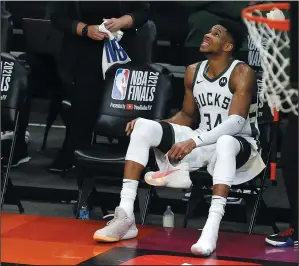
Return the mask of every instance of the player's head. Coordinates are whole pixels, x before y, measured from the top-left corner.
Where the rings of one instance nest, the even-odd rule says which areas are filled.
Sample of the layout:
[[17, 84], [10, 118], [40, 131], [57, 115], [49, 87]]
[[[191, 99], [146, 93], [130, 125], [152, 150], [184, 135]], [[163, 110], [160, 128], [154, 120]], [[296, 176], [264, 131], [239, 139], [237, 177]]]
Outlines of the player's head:
[[246, 28], [240, 23], [225, 19], [221, 19], [217, 24], [213, 26], [209, 32], [204, 36], [203, 41], [200, 47], [200, 51], [203, 53], [208, 54], [220, 55], [224, 53], [231, 55], [233, 52], [238, 51], [242, 44], [246, 35]]

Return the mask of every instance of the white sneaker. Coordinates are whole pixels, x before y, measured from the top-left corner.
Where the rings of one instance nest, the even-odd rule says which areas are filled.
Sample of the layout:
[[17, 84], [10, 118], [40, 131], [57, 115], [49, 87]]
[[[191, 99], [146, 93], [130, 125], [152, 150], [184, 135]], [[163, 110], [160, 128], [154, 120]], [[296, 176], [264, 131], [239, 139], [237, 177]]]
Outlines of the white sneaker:
[[159, 171], [146, 173], [144, 178], [147, 184], [154, 186], [166, 187], [173, 188], [180, 188], [185, 189], [190, 188], [192, 184], [189, 173], [189, 164], [185, 162], [181, 163], [174, 167], [170, 163], [167, 155], [165, 155], [166, 160], [164, 164], [164, 168]]
[[[106, 226], [103, 228], [98, 230], [94, 233], [93, 238], [95, 241], [104, 242], [117, 242], [121, 240], [124, 240], [134, 238], [138, 235], [138, 230], [136, 227], [135, 223], [135, 219], [130, 219], [122, 208], [118, 207], [115, 210], [114, 219], [108, 222]], [[111, 215], [107, 215], [106, 217], [110, 216]]]
[[[13, 136], [13, 131], [1, 131], [1, 140], [12, 140]], [[27, 130], [25, 133], [25, 142], [27, 145], [30, 140], [30, 134]]]

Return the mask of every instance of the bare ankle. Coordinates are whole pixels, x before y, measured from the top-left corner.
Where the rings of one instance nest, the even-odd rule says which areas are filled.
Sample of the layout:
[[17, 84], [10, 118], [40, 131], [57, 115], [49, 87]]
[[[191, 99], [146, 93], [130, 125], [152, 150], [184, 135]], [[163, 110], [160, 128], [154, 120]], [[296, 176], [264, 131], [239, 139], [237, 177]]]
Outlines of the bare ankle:
[[124, 177], [127, 179], [135, 180], [139, 181], [140, 179], [141, 174], [144, 168], [144, 166], [140, 164], [133, 161], [132, 161], [126, 160], [128, 161], [125, 161], [124, 173]]

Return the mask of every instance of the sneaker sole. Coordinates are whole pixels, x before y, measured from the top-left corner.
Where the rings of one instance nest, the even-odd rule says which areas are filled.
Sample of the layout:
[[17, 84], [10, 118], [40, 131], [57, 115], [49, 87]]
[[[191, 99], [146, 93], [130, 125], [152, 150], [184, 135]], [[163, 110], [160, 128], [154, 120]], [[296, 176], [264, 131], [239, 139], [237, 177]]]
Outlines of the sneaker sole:
[[127, 232], [121, 239], [119, 238], [108, 237], [108, 236], [97, 234], [93, 236], [93, 239], [98, 242], [104, 242], [109, 243], [114, 242], [118, 242], [122, 240], [126, 240], [131, 239], [137, 237], [138, 233], [138, 229], [136, 227], [136, 230], [132, 230]]
[[[177, 188], [184, 189], [188, 189], [192, 186], [192, 182], [188, 183], [189, 184], [184, 184], [177, 186], [171, 186], [171, 181], [168, 185], [165, 181], [167, 178], [168, 177], [152, 179], [149, 175], [148, 177], [145, 177], [144, 179], [146, 183], [152, 186], [161, 187]], [[156, 184], [157, 180], [162, 180], [157, 182]], [[155, 180], [154, 182], [152, 181]]]
[[97, 235], [92, 237], [94, 238], [93, 239], [98, 242], [117, 242], [121, 240], [118, 238], [113, 238], [102, 235]]
[[[31, 157], [28, 157], [24, 158], [20, 160], [15, 164], [12, 164], [11, 167], [13, 168], [19, 166], [21, 164], [29, 162], [31, 159]], [[5, 167], [7, 167], [7, 165], [2, 165]]]
[[[144, 179], [146, 183], [152, 186], [163, 187], [167, 186], [166, 185], [165, 183], [166, 177], [165, 178], [161, 177], [163, 178], [152, 179], [151, 177], [145, 177]], [[151, 180], [155, 180], [154, 182]]]

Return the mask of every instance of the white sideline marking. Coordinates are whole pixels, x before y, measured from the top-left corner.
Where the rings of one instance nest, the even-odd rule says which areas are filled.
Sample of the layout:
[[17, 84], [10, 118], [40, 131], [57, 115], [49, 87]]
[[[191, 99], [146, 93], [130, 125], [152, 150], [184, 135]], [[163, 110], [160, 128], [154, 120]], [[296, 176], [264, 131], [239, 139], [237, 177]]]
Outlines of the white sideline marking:
[[[38, 127], [46, 127], [46, 124], [31, 123], [29, 123], [29, 126]], [[65, 126], [61, 125], [52, 125], [51, 128], [65, 128]]]

